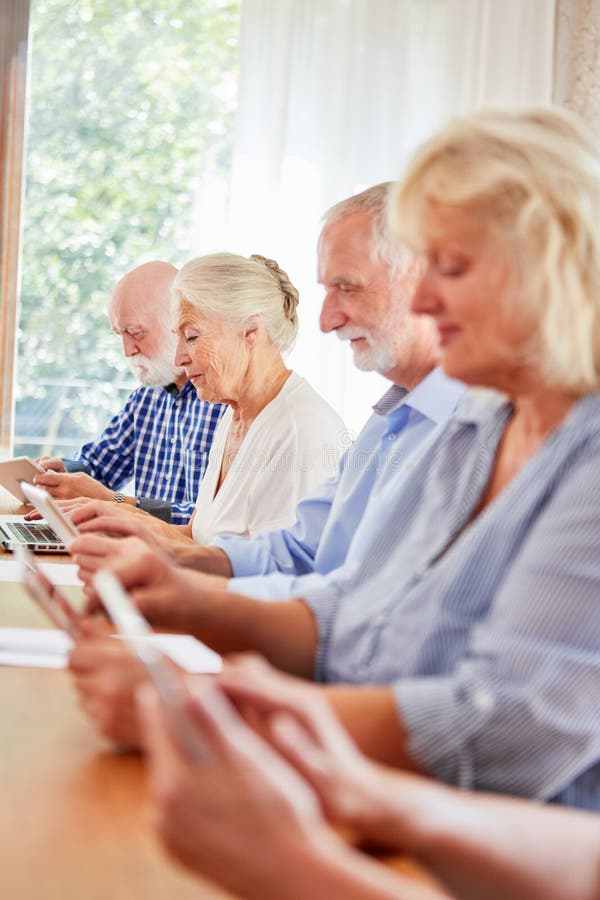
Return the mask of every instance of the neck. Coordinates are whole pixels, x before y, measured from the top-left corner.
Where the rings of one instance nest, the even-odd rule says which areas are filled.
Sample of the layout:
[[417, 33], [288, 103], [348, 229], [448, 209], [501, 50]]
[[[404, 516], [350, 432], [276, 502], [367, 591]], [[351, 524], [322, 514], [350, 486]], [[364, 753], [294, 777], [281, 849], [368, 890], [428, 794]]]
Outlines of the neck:
[[433, 361], [422, 365], [408, 368], [402, 368], [398, 367], [388, 372], [384, 373], [385, 377], [394, 382], [393, 383], [402, 387], [409, 391], [413, 390], [436, 367]]
[[180, 376], [175, 379], [174, 383], [178, 390], [181, 391], [187, 381], [187, 377], [184, 372]]
[[581, 397], [556, 388], [544, 386], [532, 389], [519, 394], [512, 394], [511, 399], [515, 408], [514, 421], [519, 423], [523, 432], [533, 439], [538, 438], [543, 438], [556, 428], [568, 414]]
[[273, 355], [254, 354], [246, 375], [238, 398], [227, 400], [233, 411], [234, 421], [243, 422], [251, 421], [276, 397], [291, 374], [291, 370], [287, 369], [279, 352], [275, 351]]

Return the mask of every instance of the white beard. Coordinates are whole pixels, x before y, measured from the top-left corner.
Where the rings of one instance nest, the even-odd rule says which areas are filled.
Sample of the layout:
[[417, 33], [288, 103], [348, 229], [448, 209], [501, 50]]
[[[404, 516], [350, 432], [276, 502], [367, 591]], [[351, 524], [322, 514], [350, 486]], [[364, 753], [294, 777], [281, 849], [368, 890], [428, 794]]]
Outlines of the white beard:
[[134, 355], [128, 358], [129, 364], [134, 374], [141, 384], [150, 387], [174, 383], [183, 373], [183, 369], [175, 366], [172, 360], [172, 356], [169, 349], [169, 355], [165, 354], [153, 359], [147, 357], [140, 353]]
[[383, 374], [394, 368], [397, 362], [396, 355], [396, 349], [393, 345], [395, 336], [384, 329], [377, 329], [378, 333], [357, 329], [352, 326], [346, 326], [335, 331], [339, 340], [348, 341], [360, 336], [365, 339], [364, 345], [359, 346], [351, 345], [354, 363], [359, 370], [366, 371], [373, 371]]

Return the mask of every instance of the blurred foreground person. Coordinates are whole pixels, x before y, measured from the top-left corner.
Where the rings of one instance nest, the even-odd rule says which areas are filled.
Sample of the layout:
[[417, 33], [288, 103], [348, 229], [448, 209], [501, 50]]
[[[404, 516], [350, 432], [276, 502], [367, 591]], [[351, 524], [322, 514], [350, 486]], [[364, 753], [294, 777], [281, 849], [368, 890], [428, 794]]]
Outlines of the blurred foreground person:
[[[324, 700], [313, 691], [299, 692], [258, 662], [241, 661], [220, 678], [219, 688], [205, 683], [188, 702], [184, 715], [204, 754], [200, 762], [191, 759], [178, 742], [171, 715], [147, 684], [140, 693], [140, 708], [152, 795], [154, 824], [167, 850], [186, 866], [249, 900], [328, 900], [336, 896], [351, 900], [435, 900], [452, 897], [470, 900], [596, 900], [600, 894], [600, 816], [548, 807], [488, 794], [469, 794], [414, 775], [399, 773], [370, 762], [357, 749]], [[352, 847], [340, 837], [339, 828], [361, 844], [411, 854], [439, 880], [439, 888], [397, 872]], [[235, 706], [259, 725], [259, 733], [248, 726]]]

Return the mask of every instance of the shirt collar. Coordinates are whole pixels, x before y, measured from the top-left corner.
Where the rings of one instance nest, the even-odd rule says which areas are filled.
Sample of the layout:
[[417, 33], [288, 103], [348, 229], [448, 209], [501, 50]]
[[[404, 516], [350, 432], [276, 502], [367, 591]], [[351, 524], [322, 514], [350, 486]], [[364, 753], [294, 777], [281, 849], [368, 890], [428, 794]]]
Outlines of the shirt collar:
[[454, 410], [466, 391], [465, 385], [444, 375], [440, 368], [436, 368], [431, 372], [410, 392], [398, 385], [393, 385], [373, 408], [375, 413], [381, 415], [387, 415], [402, 405], [407, 405], [426, 418], [436, 423], [446, 420]]
[[405, 388], [395, 384], [394, 383], [384, 394], [376, 404], [372, 407], [374, 412], [378, 415], [384, 416], [387, 415], [401, 405], [408, 392]]
[[168, 393], [173, 396], [181, 395], [195, 389], [190, 381], [186, 381], [183, 387], [179, 390], [174, 382], [166, 385], [163, 385], [163, 389]]

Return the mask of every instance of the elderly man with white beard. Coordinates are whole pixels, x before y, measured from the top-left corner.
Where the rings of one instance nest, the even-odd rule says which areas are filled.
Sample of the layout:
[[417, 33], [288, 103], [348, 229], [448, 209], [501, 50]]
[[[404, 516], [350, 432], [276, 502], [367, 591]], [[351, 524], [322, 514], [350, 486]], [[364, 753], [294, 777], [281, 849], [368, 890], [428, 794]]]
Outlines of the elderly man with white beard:
[[[125, 356], [142, 386], [133, 391], [122, 410], [116, 414], [99, 436], [82, 447], [73, 461], [44, 456], [37, 460], [47, 471], [36, 478], [36, 483], [60, 500], [83, 497], [129, 503], [175, 524], [186, 524], [190, 519], [207, 462], [214, 431], [225, 407], [200, 400], [184, 372], [174, 364], [176, 339], [170, 328], [170, 289], [177, 270], [167, 262], [153, 261], [142, 265], [127, 273], [116, 285], [108, 304], [108, 317], [113, 331], [121, 337]], [[126, 496], [121, 490], [133, 480], [136, 496]]]

